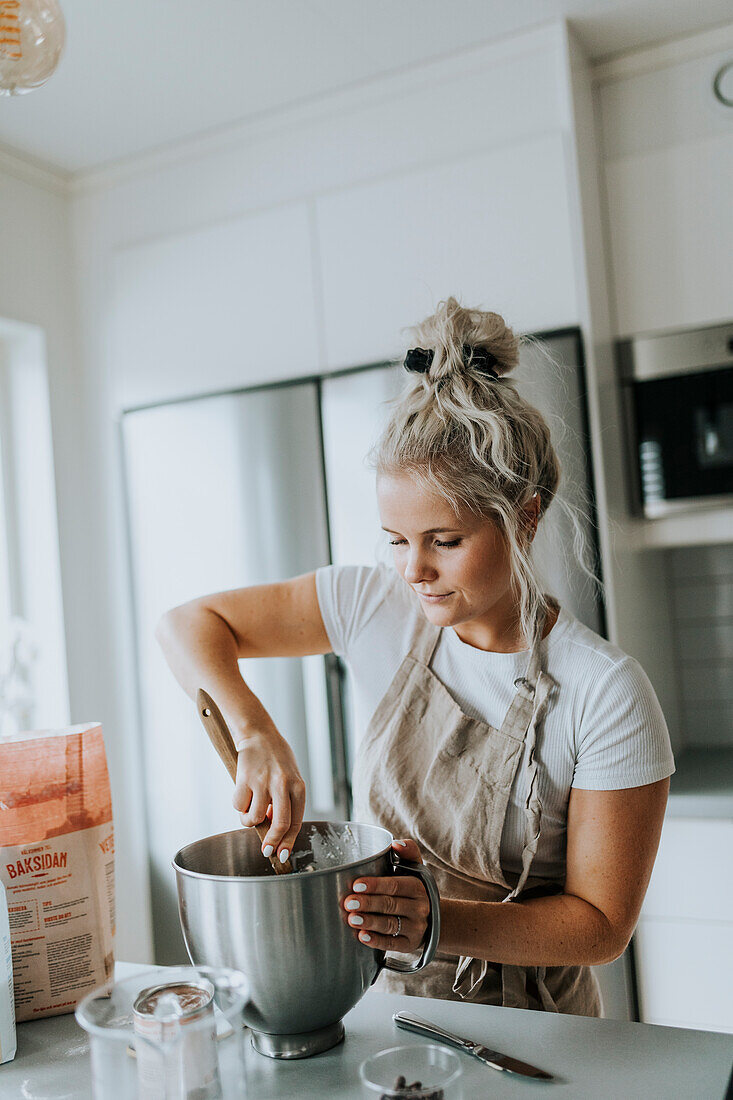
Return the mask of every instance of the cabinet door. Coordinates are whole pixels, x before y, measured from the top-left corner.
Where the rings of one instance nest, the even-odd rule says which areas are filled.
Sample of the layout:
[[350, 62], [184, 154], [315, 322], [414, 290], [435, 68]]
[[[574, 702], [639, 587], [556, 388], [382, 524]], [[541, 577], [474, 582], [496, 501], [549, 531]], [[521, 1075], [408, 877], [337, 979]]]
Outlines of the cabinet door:
[[641, 1020], [645, 1022], [733, 1033], [733, 998], [731, 994], [731, 976], [733, 972], [733, 923], [648, 919], [640, 922], [635, 935], [635, 952]]
[[659, 850], [642, 911], [642, 918], [658, 918], [705, 921], [725, 921], [733, 918], [733, 820], [667, 818], [664, 825]]
[[318, 246], [322, 265], [324, 322], [328, 368], [386, 360], [395, 354], [404, 327], [432, 312], [438, 300], [452, 294], [466, 303], [500, 311], [519, 331], [539, 331], [577, 322], [577, 306], [567, 172], [562, 134], [551, 134], [513, 146], [507, 146], [463, 160], [355, 187], [317, 199]]
[[111, 381], [117, 406], [128, 408], [217, 391], [232, 390], [271, 379], [310, 374], [318, 368], [319, 356], [308, 206], [300, 204], [270, 210], [120, 250], [115, 259], [110, 315], [113, 368]]
[[730, 991], [730, 976], [733, 972], [733, 882], [733, 822], [729, 820], [680, 819], [668, 818], [664, 824], [659, 851], [634, 941], [641, 1019], [646, 1022], [733, 1032], [733, 1001]]

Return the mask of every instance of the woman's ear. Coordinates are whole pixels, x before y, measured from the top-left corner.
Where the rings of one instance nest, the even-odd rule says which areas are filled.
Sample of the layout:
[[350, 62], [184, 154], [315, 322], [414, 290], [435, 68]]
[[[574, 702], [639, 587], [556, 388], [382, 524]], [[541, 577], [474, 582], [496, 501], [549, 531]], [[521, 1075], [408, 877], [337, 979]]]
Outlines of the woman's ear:
[[541, 496], [537, 490], [524, 510], [526, 521], [526, 528], [530, 543], [536, 535], [541, 508]]

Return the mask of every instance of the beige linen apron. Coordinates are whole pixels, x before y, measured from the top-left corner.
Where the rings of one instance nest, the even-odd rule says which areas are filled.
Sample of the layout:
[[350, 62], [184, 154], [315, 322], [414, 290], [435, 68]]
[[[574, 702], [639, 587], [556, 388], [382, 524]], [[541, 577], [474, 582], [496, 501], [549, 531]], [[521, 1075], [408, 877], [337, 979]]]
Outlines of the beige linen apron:
[[[540, 837], [541, 816], [536, 749], [537, 732], [554, 681], [541, 669], [539, 636], [531, 651], [526, 676], [515, 681], [516, 693], [499, 729], [465, 714], [429, 667], [442, 631], [427, 621], [420, 610], [410, 648], [373, 717], [357, 753], [354, 769], [354, 819], [373, 822], [390, 830], [395, 837], [413, 837], [436, 878], [441, 897], [471, 900], [503, 901], [562, 892], [562, 883], [531, 877], [530, 870]], [[424, 971], [410, 977], [382, 971], [376, 986], [384, 991], [593, 1016], [602, 1015], [598, 985], [590, 969], [582, 966], [543, 967], [506, 965], [440, 953]], [[525, 807], [526, 829], [521, 872], [515, 884], [508, 883], [500, 864], [501, 839], [510, 792], [526, 744], [527, 795]]]

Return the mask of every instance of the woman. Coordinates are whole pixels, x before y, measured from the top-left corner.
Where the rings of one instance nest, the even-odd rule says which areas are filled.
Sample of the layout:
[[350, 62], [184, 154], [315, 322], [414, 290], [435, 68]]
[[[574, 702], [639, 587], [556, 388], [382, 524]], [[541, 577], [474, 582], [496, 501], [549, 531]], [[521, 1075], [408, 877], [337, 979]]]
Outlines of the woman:
[[[518, 362], [519, 341], [498, 315], [465, 309], [451, 298], [415, 330], [415, 344], [404, 361], [412, 379], [375, 450], [379, 510], [396, 568], [326, 568], [288, 581], [208, 596], [164, 615], [157, 635], [175, 674], [191, 697], [202, 686], [220, 703], [239, 749], [234, 804], [249, 827], [272, 814], [263, 852], [287, 859], [303, 816], [306, 790], [290, 748], [238, 672], [238, 658], [338, 653], [351, 667], [361, 711], [371, 716], [354, 767], [355, 819], [374, 822], [392, 831], [398, 852], [431, 866], [441, 893], [441, 948], [434, 962], [417, 976], [381, 975], [382, 988], [416, 994], [591, 1015], [601, 1014], [598, 989], [589, 967], [620, 956], [635, 926], [656, 853], [673, 764], [667, 729], [653, 690], [639, 665], [579, 622], [540, 589], [530, 545], [558, 487], [559, 466], [545, 421], [505, 377]], [[428, 906], [423, 886], [412, 877], [358, 879], [342, 902], [355, 935], [373, 949], [417, 952], [427, 930]]]

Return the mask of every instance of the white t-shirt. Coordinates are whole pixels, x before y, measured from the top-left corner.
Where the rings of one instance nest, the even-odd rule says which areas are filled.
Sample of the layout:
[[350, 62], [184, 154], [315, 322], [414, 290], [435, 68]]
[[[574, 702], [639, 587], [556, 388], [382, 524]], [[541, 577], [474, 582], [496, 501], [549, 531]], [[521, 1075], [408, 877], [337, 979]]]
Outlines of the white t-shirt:
[[[674, 764], [666, 723], [652, 686], [639, 664], [561, 608], [557, 622], [541, 644], [542, 666], [557, 684], [538, 733], [539, 791], [542, 804], [542, 834], [531, 873], [560, 880], [564, 878], [567, 805], [571, 787], [595, 790], [615, 790], [652, 783], [673, 774]], [[352, 675], [358, 728], [356, 736], [361, 736], [408, 652], [416, 617], [423, 614], [407, 584], [399, 583], [386, 598], [392, 567], [326, 566], [315, 573], [321, 615], [334, 652], [345, 661]], [[499, 729], [516, 690], [513, 682], [527, 671], [528, 652], [502, 653], [481, 651], [461, 641], [453, 629], [443, 629], [430, 667], [464, 712]], [[517, 768], [502, 836], [501, 862], [505, 872], [520, 873], [525, 823], [522, 807], [526, 797], [524, 761]]]

